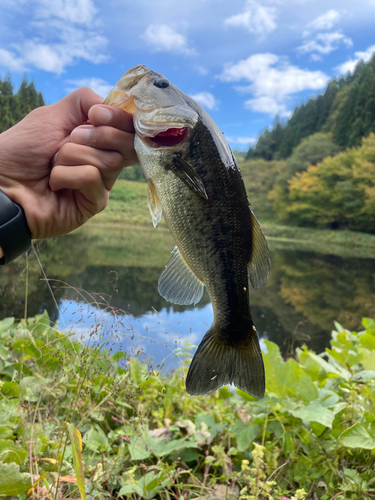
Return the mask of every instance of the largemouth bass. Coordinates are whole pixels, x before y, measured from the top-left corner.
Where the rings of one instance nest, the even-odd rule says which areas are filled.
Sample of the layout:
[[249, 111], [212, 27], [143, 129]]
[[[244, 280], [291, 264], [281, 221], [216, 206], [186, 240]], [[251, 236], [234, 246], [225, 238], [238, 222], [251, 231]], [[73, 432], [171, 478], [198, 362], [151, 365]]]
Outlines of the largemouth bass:
[[135, 130], [135, 148], [148, 184], [148, 204], [155, 227], [163, 214], [176, 244], [172, 251], [172, 256], [159, 280], [159, 293], [168, 301], [178, 304], [196, 304], [201, 298], [206, 286], [213, 306], [214, 320], [194, 355], [186, 380], [187, 392], [195, 395], [208, 393], [231, 383], [253, 396], [262, 399], [265, 389], [264, 365], [255, 327], [250, 312], [248, 280], [256, 290], [266, 281], [270, 268], [270, 256], [265, 238], [248, 201], [244, 185], [238, 165], [224, 137], [215, 123], [202, 107], [161, 75], [140, 64], [125, 73], [106, 99], [105, 104], [119, 106], [133, 115]]

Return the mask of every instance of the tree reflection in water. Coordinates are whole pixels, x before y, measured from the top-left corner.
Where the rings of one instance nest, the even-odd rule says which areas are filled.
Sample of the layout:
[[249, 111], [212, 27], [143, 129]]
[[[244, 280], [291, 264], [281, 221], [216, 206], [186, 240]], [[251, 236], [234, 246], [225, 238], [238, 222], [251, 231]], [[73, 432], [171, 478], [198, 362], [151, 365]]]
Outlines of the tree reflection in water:
[[[38, 253], [59, 304], [69, 304], [69, 314], [73, 314], [71, 301], [79, 308], [75, 301], [89, 301], [108, 302], [117, 312], [123, 311], [137, 317], [132, 328], [136, 329], [136, 321], [141, 325], [147, 324], [147, 331], [158, 330], [158, 316], [151, 311], [163, 312], [165, 318], [174, 325], [183, 318], [199, 318], [197, 336], [193, 339], [197, 344], [207, 329], [202, 314], [207, 316], [206, 324], [212, 320], [207, 292], [197, 306], [178, 306], [169, 304], [158, 294], [157, 285], [160, 274], [168, 261], [173, 242], [166, 231], [119, 227], [90, 226], [69, 235], [36, 243]], [[305, 343], [320, 353], [327, 345], [335, 319], [346, 328], [355, 330], [361, 327], [362, 316], [375, 317], [375, 259], [347, 257], [308, 251], [290, 245], [280, 248], [271, 241], [272, 269], [266, 285], [251, 294], [251, 310], [259, 335], [278, 343], [286, 356], [294, 346]], [[47, 309], [53, 322], [57, 320], [59, 315], [50, 292], [42, 276], [35, 256], [31, 254], [26, 267], [26, 258], [22, 257], [0, 271], [0, 318], [8, 316], [25, 317], [26, 281], [28, 284], [27, 313], [30, 317]], [[82, 296], [78, 290], [85, 291]]]

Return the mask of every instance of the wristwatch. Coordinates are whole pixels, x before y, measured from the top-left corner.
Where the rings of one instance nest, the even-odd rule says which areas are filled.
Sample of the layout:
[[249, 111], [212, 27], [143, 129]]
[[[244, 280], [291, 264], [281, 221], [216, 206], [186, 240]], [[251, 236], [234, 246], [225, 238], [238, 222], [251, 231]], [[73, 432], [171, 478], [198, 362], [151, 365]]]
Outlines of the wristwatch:
[[0, 245], [3, 249], [4, 255], [0, 260], [0, 265], [8, 264], [15, 259], [30, 249], [31, 245], [31, 234], [29, 229], [24, 211], [21, 206], [11, 200], [4, 192], [0, 190]]

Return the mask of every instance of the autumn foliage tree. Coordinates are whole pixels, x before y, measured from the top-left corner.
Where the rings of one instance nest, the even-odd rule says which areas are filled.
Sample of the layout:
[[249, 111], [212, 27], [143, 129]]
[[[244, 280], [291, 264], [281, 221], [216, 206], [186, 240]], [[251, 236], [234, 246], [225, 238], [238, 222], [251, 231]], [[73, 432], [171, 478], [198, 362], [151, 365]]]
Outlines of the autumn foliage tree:
[[375, 135], [371, 134], [364, 139], [360, 148], [352, 148], [333, 157], [327, 157], [322, 162], [310, 167], [305, 171], [298, 173], [289, 180], [289, 189], [286, 196], [281, 196], [278, 192], [273, 191], [274, 207], [280, 220], [297, 225], [324, 228], [345, 228], [353, 230], [375, 233]]

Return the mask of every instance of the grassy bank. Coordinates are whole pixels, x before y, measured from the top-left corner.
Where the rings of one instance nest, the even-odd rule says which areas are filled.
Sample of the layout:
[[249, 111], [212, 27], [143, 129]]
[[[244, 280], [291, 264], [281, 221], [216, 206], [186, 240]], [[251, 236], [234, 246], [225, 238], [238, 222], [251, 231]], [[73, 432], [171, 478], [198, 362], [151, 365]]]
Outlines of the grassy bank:
[[[283, 226], [260, 220], [262, 227], [269, 240], [277, 240], [281, 243], [294, 243], [307, 248], [316, 248], [321, 247], [328, 253], [352, 252], [357, 249], [366, 249], [363, 256], [375, 256], [375, 235], [351, 231], [318, 230], [291, 226]], [[112, 192], [109, 204], [105, 211], [99, 214], [92, 220], [91, 224], [105, 223], [109, 224], [113, 223], [126, 225], [152, 227], [151, 217], [147, 205], [147, 183], [118, 180]], [[167, 229], [163, 218], [158, 225], [158, 229]]]
[[[337, 323], [329, 349], [322, 356], [306, 349], [296, 351], [295, 358], [283, 363], [277, 345], [266, 341], [267, 352], [264, 356], [267, 387], [265, 398], [259, 401], [238, 390], [223, 388], [210, 395], [193, 397], [186, 393], [183, 380], [189, 363], [190, 351], [183, 347], [175, 351], [181, 358], [181, 369], [167, 376], [161, 376], [157, 369], [142, 364], [126, 352], [116, 352], [117, 342], [125, 342], [126, 338], [99, 339], [95, 331], [86, 337], [100, 342], [98, 347], [90, 348], [50, 327], [48, 318], [45, 314], [16, 324], [11, 317], [0, 322], [0, 495], [22, 499], [29, 498], [85, 498], [93, 500], [107, 498], [182, 500], [195, 498], [301, 500], [307, 498], [369, 500], [374, 497], [375, 407], [375, 321], [363, 319], [364, 330], [360, 332], [347, 332]], [[136, 332], [131, 331], [128, 338], [136, 343]]]

